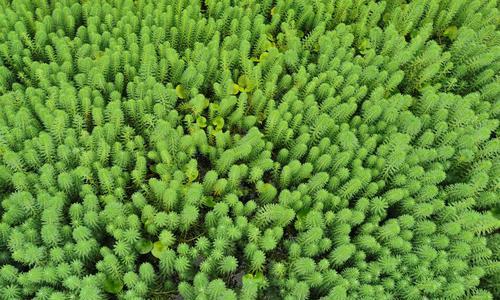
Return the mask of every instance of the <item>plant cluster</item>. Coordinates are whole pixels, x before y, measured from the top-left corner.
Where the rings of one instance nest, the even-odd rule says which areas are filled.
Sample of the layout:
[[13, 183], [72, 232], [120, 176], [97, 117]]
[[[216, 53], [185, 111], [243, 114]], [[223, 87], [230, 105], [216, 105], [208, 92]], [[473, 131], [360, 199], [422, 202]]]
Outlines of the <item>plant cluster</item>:
[[1, 0], [0, 7], [0, 299], [86, 299], [191, 299], [195, 300], [236, 299], [492, 299], [500, 297], [500, 138], [500, 40], [498, 2], [494, 0], [201, 0]]

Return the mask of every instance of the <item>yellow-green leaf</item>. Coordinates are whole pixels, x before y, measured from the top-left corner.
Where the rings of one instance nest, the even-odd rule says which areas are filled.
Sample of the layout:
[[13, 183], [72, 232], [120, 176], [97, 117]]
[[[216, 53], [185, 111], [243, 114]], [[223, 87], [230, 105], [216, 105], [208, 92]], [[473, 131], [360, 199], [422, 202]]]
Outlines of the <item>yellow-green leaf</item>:
[[240, 89], [239, 85], [237, 84], [233, 84], [232, 87], [231, 94], [235, 95], [239, 93]]
[[212, 122], [212, 123], [215, 127], [217, 131], [221, 130], [223, 128], [224, 124], [224, 120], [221, 116], [217, 116]]
[[259, 272], [255, 274], [254, 279], [259, 280], [264, 280], [265, 277], [264, 276], [262, 272]]
[[249, 273], [247, 274], [246, 274], [241, 278], [244, 280], [249, 280], [253, 279], [254, 275], [253, 277], [253, 274]]
[[448, 37], [452, 41], [456, 39], [458, 35], [458, 28], [455, 26], [450, 26], [444, 31], [443, 35]]
[[203, 128], [207, 126], [206, 118], [202, 116], [198, 116], [196, 120], [197, 125], [201, 128]]
[[151, 252], [154, 257], [159, 258], [161, 255], [166, 249], [166, 247], [159, 241], [158, 241], [154, 243]]
[[219, 105], [216, 103], [210, 103], [209, 108], [209, 109], [211, 112], [215, 112], [219, 111]]
[[187, 97], [186, 91], [185, 90], [183, 86], [179, 84], [178, 86], [177, 84], [175, 91], [176, 89], [176, 96], [181, 99], [186, 99]]
[[241, 75], [238, 79], [238, 85], [240, 89], [240, 91], [244, 92], [248, 92], [252, 90], [253, 88], [253, 84], [249, 78], [245, 75]]
[[268, 40], [268, 41], [265, 42], [264, 49], [267, 50], [268, 50], [274, 47], [274, 43], [273, 42]]

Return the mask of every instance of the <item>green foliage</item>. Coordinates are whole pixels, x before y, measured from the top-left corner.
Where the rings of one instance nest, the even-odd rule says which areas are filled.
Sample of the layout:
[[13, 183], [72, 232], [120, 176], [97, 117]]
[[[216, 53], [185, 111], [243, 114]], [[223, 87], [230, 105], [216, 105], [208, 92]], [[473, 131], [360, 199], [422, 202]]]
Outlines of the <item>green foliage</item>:
[[500, 141], [498, 137], [500, 110], [500, 55], [499, 6], [497, 0], [356, 0], [134, 1], [18, 0], [0, 2], [0, 299], [288, 299], [500, 299]]

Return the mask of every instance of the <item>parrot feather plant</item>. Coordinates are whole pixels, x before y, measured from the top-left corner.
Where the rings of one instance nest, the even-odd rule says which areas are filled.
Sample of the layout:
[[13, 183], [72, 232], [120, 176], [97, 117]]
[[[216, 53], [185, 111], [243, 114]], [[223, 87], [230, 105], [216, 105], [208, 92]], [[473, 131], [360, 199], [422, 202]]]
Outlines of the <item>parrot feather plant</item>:
[[398, 299], [487, 300], [500, 299], [500, 60], [499, 1], [493, 0], [129, 0], [0, 0], [0, 300], [35, 299], [41, 300], [172, 299], [198, 300], [267, 299], [304, 300]]

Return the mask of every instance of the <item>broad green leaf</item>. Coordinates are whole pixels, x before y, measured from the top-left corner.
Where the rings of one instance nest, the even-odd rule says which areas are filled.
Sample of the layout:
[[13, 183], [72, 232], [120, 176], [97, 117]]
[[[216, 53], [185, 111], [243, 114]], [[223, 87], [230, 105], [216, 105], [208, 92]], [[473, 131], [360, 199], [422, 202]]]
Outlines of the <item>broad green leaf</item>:
[[262, 272], [259, 272], [254, 275], [254, 279], [259, 280], [264, 280], [264, 276]]
[[163, 252], [164, 250], [165, 252], [166, 248], [160, 241], [158, 241], [154, 243], [151, 252], [154, 257], [159, 258]]
[[244, 75], [240, 75], [242, 76], [239, 76], [238, 81], [238, 85], [243, 88], [247, 86], [249, 82], [249, 80], [248, 76]]
[[123, 283], [119, 280], [112, 278], [108, 277], [104, 280], [103, 285], [103, 287], [104, 291], [105, 291], [112, 294], [117, 294], [121, 292], [123, 288]]
[[450, 26], [444, 31], [443, 35], [447, 37], [452, 41], [456, 39], [458, 35], [458, 28], [455, 26]]
[[181, 99], [186, 99], [187, 97], [186, 91], [185, 90], [183, 86], [179, 84], [178, 86], [177, 84], [175, 91], [176, 89], [176, 96]]
[[203, 128], [207, 126], [207, 122], [206, 118], [202, 116], [198, 116], [196, 120], [197, 125], [201, 128]]
[[369, 40], [365, 38], [365, 39], [362, 40], [359, 46], [360, 51], [363, 51], [364, 54], [366, 51], [366, 50], [370, 49], [371, 46]]
[[231, 94], [235, 95], [239, 93], [240, 89], [240, 86], [237, 84], [233, 84], [232, 87], [232, 89], [230, 93]]
[[246, 274], [241, 278], [244, 280], [252, 280], [254, 278], [253, 274], [249, 273], [247, 274]]
[[221, 116], [217, 116], [212, 122], [212, 124], [216, 127], [214, 128], [218, 131], [222, 129], [224, 125], [224, 120]]
[[266, 41], [263, 47], [264, 50], [268, 50], [274, 47], [275, 46], [274, 42], [273, 42], [269, 40], [267, 41]]
[[238, 79], [238, 84], [240, 92], [250, 92], [252, 89], [253, 91], [254, 86], [250, 79], [245, 75], [241, 75]]
[[135, 243], [135, 247], [137, 251], [141, 254], [145, 254], [151, 251], [153, 247], [153, 243], [150, 241], [145, 239], [141, 239]]
[[216, 103], [210, 103], [209, 108], [210, 111], [213, 112], [218, 112], [219, 110], [219, 105]]

